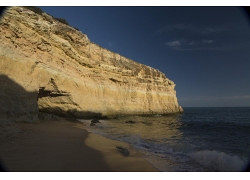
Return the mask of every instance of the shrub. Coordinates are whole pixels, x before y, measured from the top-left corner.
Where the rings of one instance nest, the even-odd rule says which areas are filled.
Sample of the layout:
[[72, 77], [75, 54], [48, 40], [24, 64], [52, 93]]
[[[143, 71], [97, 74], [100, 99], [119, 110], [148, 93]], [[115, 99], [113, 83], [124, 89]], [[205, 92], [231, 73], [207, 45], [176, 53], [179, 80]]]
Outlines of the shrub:
[[24, 6], [24, 8], [28, 9], [40, 15], [42, 15], [43, 11], [41, 8], [33, 6]]
[[[43, 15], [41, 14], [45, 12], [41, 9], [41, 8], [33, 6], [24, 6], [24, 8], [28, 9], [40, 15]], [[63, 18], [58, 18], [54, 17], [51, 15], [53, 18], [60, 22], [64, 24], [69, 25], [69, 23]]]
[[61, 18], [55, 18], [55, 19], [64, 24], [69, 25], [69, 24], [65, 19]]
[[73, 26], [73, 28], [79, 31], [80, 31], [78, 28]]

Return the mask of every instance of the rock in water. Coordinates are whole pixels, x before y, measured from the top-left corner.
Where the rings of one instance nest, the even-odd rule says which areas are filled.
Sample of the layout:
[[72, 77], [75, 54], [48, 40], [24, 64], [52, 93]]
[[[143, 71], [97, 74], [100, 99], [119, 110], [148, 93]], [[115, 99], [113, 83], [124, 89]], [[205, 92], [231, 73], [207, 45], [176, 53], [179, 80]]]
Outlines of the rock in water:
[[36, 12], [24, 7], [11, 7], [6, 10], [0, 22], [0, 75], [0, 81], [5, 83], [5, 87], [0, 89], [0, 113], [6, 117], [11, 114], [16, 117], [28, 115], [34, 116], [38, 111], [65, 116], [72, 116], [77, 118], [104, 117], [119, 115], [139, 114], [165, 114], [181, 112], [182, 110], [177, 101], [175, 88], [175, 84], [170, 80], [160, 71], [145, 65], [136, 62], [99, 46], [88, 39], [87, 35], [62, 22], [43, 12]]
[[130, 121], [125, 121], [125, 123], [130, 124], [135, 124], [135, 121], [129, 120]]
[[128, 149], [120, 146], [116, 146], [116, 149], [124, 156], [129, 156], [130, 153]]
[[97, 119], [92, 119], [90, 125], [91, 126], [95, 126], [97, 124], [95, 123], [99, 123], [101, 122]]

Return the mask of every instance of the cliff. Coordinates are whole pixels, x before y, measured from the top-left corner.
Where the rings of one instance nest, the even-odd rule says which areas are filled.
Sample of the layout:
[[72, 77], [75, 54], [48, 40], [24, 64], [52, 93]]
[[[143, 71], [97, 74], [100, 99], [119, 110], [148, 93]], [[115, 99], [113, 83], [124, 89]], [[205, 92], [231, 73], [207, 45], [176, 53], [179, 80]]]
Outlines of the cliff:
[[160, 71], [145, 65], [136, 62], [103, 48], [89, 40], [87, 35], [59, 21], [46, 13], [36, 13], [24, 7], [13, 7], [6, 10], [0, 22], [0, 80], [1, 84], [0, 97], [0, 113], [2, 117], [19, 117], [29, 115], [33, 117], [39, 111], [68, 116], [73, 116], [79, 118], [98, 116], [108, 116], [122, 114], [164, 114], [180, 112], [182, 109], [178, 104], [176, 96], [175, 84], [170, 80]]

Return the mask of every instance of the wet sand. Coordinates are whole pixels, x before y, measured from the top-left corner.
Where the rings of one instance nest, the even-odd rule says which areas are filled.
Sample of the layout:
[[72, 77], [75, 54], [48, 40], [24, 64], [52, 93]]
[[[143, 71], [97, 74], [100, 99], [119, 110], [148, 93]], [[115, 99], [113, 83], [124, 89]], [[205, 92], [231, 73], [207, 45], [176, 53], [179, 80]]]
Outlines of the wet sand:
[[[0, 153], [1, 163], [7, 171], [55, 171], [79, 171], [83, 172], [96, 171], [144, 171], [157, 171], [152, 165], [142, 158], [141, 154], [125, 143], [118, 141], [111, 140], [95, 134], [89, 133], [85, 130], [82, 123], [61, 120], [59, 121], [46, 121], [38, 123], [17, 123], [14, 127], [13, 134], [8, 134], [7, 137], [1, 139], [0, 146]], [[129, 156], [125, 156], [117, 150], [116, 146], [121, 146], [127, 148], [130, 152]]]

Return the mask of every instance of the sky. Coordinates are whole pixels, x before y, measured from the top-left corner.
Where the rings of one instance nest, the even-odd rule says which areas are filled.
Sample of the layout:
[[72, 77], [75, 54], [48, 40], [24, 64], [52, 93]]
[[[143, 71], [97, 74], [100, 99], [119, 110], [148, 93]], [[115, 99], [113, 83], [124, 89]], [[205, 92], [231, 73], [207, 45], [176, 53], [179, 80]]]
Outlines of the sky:
[[176, 86], [177, 97], [180, 105], [184, 107], [225, 107], [223, 106], [235, 107], [250, 106], [250, 20], [243, 10], [238, 7], [40, 7], [41, 9], [55, 17], [60, 17], [66, 19], [71, 26], [76, 27], [88, 36], [91, 41], [97, 43], [103, 47], [143, 64], [148, 65], [165, 73], [167, 77], [175, 82]]

